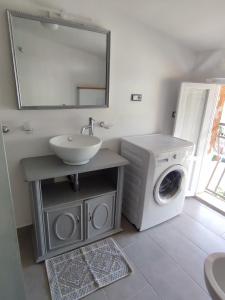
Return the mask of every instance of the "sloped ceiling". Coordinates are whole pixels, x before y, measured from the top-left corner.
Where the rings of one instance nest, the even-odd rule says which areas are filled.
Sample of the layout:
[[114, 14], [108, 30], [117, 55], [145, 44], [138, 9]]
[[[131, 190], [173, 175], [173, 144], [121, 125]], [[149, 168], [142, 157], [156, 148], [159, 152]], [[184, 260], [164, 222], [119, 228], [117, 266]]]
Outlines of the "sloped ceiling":
[[110, 1], [114, 6], [145, 24], [154, 28], [172, 37], [195, 51], [201, 51], [225, 48], [225, 0], [137, 0], [113, 0], [115, 1]]
[[[204, 51], [220, 49], [225, 49], [225, 0], [62, 0], [22, 0], [25, 2], [36, 5], [48, 10], [61, 8], [67, 13], [75, 14], [79, 14], [79, 8], [89, 11], [91, 7], [98, 7], [101, 12], [105, 9], [107, 12], [113, 9], [137, 20], [138, 21], [167, 35], [195, 51]], [[10, 0], [0, 0], [1, 4], [11, 2]]]

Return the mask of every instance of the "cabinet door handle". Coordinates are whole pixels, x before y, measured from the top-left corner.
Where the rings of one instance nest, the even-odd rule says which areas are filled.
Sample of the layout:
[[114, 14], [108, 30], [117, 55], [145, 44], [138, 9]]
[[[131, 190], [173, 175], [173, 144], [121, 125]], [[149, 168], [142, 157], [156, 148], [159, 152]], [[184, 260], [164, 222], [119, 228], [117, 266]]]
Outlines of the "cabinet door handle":
[[76, 218], [78, 225], [80, 222], [80, 218], [77, 214]]
[[89, 222], [91, 222], [92, 218], [92, 216], [90, 212], [89, 213]]

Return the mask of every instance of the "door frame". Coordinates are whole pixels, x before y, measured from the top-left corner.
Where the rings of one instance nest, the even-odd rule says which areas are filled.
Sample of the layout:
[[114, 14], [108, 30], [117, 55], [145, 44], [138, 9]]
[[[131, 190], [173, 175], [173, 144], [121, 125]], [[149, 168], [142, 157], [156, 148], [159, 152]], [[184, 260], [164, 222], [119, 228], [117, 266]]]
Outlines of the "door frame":
[[201, 162], [201, 167], [199, 173], [199, 178], [195, 194], [201, 193], [204, 186], [204, 183], [202, 179], [201, 181], [201, 177], [204, 170], [204, 160], [206, 159], [209, 145], [210, 140], [211, 136], [211, 131], [213, 127], [213, 124], [216, 113], [218, 101], [220, 100], [220, 93], [222, 86], [225, 86], [224, 84], [215, 84], [218, 86], [219, 90], [219, 94], [216, 101], [212, 116], [210, 127], [208, 132], [208, 136], [207, 136], [205, 149]]
[[0, 261], [1, 265], [0, 274], [0, 298], [6, 300], [10, 299], [25, 300], [25, 292], [22, 267], [16, 228], [15, 219], [12, 196], [11, 192], [6, 154], [4, 142], [4, 138], [2, 132], [2, 126], [0, 122], [0, 188], [1, 192], [0, 197], [1, 197], [0, 206], [0, 217], [1, 221], [0, 232], [1, 239], [0, 248]]
[[[184, 81], [181, 85], [178, 99], [176, 109], [176, 114], [173, 131], [173, 136], [182, 138], [182, 134], [180, 134], [178, 128], [177, 124], [178, 118], [178, 110], [182, 111], [181, 107], [183, 104], [181, 100], [184, 95], [184, 88], [189, 89], [194, 88], [211, 91], [211, 95], [209, 91], [207, 103], [207, 104], [204, 108], [204, 118], [200, 128], [199, 138], [206, 136], [206, 130], [207, 132], [207, 136], [202, 144], [198, 142], [195, 148], [196, 154], [192, 156], [192, 165], [198, 163], [199, 165], [198, 172], [196, 176], [197, 178], [194, 188], [190, 188], [190, 184], [194, 184], [190, 180], [194, 176], [193, 173], [194, 173], [193, 168], [190, 168], [189, 173], [189, 180], [188, 185], [186, 196], [195, 196], [197, 192], [199, 187], [200, 175], [202, 171], [203, 164], [203, 160], [207, 152], [207, 147], [210, 137], [209, 133], [212, 128], [217, 105], [220, 93], [221, 84], [211, 83], [186, 82], [185, 82]], [[200, 155], [200, 161], [197, 160]], [[209, 119], [209, 123], [205, 121]], [[204, 152], [201, 156], [200, 152]], [[211, 103], [208, 102], [209, 100]]]

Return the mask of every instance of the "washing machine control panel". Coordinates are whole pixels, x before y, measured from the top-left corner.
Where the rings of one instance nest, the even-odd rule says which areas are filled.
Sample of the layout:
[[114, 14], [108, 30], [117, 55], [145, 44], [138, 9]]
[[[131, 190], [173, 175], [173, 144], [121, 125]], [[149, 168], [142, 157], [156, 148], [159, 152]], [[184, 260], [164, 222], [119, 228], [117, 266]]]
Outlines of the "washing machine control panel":
[[163, 153], [159, 154], [156, 156], [156, 160], [158, 164], [169, 163], [173, 163], [171, 162], [177, 163], [181, 163], [185, 160], [190, 156], [190, 152], [187, 150], [182, 150], [184, 151], [180, 151], [168, 153]]
[[171, 156], [170, 156], [172, 161], [182, 160], [182, 159], [186, 158], [186, 154], [185, 151], [180, 152], [172, 153], [171, 152]]

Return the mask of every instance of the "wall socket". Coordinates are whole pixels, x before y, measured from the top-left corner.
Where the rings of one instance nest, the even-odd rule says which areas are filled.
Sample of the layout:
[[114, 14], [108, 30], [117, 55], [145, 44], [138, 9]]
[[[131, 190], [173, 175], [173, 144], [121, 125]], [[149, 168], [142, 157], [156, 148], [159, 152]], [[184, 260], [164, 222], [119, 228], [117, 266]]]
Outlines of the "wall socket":
[[142, 101], [142, 94], [131, 94], [131, 101]]

